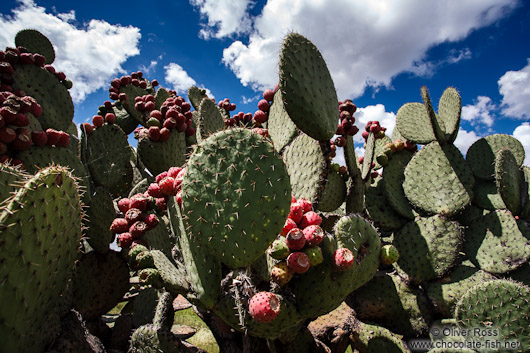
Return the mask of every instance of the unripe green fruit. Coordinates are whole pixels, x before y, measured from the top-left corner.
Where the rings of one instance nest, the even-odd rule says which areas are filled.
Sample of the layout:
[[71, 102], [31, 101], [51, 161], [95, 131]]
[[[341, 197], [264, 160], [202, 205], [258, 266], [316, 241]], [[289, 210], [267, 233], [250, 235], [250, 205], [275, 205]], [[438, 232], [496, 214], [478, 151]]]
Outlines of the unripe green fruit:
[[281, 260], [286, 258], [290, 253], [285, 237], [279, 237], [272, 243], [269, 249], [269, 255], [273, 258], [277, 260]]
[[381, 249], [380, 258], [382, 263], [389, 265], [398, 261], [399, 257], [399, 253], [397, 249], [394, 245], [390, 244], [388, 244], [381, 247]]

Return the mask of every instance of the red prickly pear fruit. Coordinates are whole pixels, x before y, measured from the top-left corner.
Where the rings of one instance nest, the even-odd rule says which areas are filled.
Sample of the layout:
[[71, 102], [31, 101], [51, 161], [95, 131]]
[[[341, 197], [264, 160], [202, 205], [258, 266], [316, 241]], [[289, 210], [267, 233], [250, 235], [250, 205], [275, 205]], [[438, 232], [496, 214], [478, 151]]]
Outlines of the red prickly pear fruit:
[[49, 72], [53, 74], [55, 74], [55, 72], [56, 72], [54, 67], [51, 65], [45, 65], [44, 68], [45, 69]]
[[269, 102], [265, 99], [263, 99], [258, 102], [258, 109], [259, 109], [264, 112], [268, 112], [270, 108]]
[[145, 103], [142, 101], [138, 101], [140, 102], [136, 102], [134, 106], [136, 110], [140, 111], [144, 111], [145, 109]]
[[285, 285], [292, 279], [294, 275], [294, 271], [291, 270], [287, 265], [286, 261], [282, 261], [276, 264], [275, 264], [271, 270], [271, 280], [278, 284], [281, 287]]
[[290, 253], [290, 250], [287, 244], [286, 238], [282, 237], [278, 237], [270, 246], [268, 250], [269, 255], [273, 258], [277, 260], [281, 260], [286, 258]]
[[366, 140], [368, 138], [369, 134], [369, 132], [365, 131], [363, 131], [362, 134], [362, 138]]
[[287, 258], [287, 264], [290, 269], [296, 273], [301, 274], [307, 272], [307, 271], [310, 267], [310, 260], [308, 256], [303, 252], [292, 252]]
[[6, 144], [8, 144], [15, 140], [15, 139], [17, 135], [14, 129], [7, 127], [2, 127], [4, 128], [0, 128], [0, 142], [2, 142]]
[[393, 142], [395, 149], [398, 152], [402, 151], [405, 147], [405, 144], [401, 139], [397, 139], [397, 140]]
[[140, 82], [140, 86], [142, 89], [146, 89], [147, 87], [147, 83], [146, 81], [142, 81]]
[[155, 177], [155, 181], [158, 183], [159, 182], [163, 179], [168, 176], [168, 172], [166, 171], [163, 172], [159, 174]]
[[29, 125], [29, 121], [28, 117], [24, 114], [20, 113], [17, 113], [14, 119], [10, 124], [15, 126], [18, 127], [25, 127]]
[[158, 183], [151, 183], [148, 188], [147, 192], [149, 195], [150, 196], [156, 198], [164, 197], [165, 196], [163, 192], [162, 192]]
[[56, 145], [56, 146], [61, 147], [66, 147], [69, 145], [70, 141], [70, 135], [67, 133], [63, 131], [61, 131], [59, 132], [60, 136], [59, 140]]
[[126, 232], [127, 233], [122, 233], [118, 235], [117, 239], [117, 243], [120, 248], [126, 248], [130, 247], [133, 241], [133, 239], [130, 233]]
[[264, 111], [260, 110], [257, 110], [254, 114], [253, 118], [256, 123], [258, 124], [262, 124], [267, 121], [267, 115]]
[[159, 84], [159, 82], [155, 79], [151, 81], [151, 84], [153, 87], [157, 87]]
[[94, 126], [89, 123], [84, 123], [82, 124], [81, 125], [81, 130], [85, 132], [87, 135], [91, 134], [94, 130]]
[[180, 190], [181, 188], [182, 181], [183, 181], [186, 170], [186, 168], [182, 168], [175, 177], [174, 186], [176, 190]]
[[117, 89], [119, 89], [121, 85], [120, 79], [116, 78], [111, 81], [111, 86]]
[[375, 179], [381, 175], [376, 171], [372, 171], [371, 174], [370, 173], [372, 179]]
[[116, 119], [116, 118], [115, 114], [111, 113], [107, 113], [105, 116], [105, 121], [109, 124], [114, 124]]
[[62, 81], [66, 80], [66, 76], [64, 72], [60, 71], [55, 73], [56, 78], [60, 81]]
[[163, 194], [169, 196], [174, 196], [176, 193], [175, 186], [174, 188], [175, 179], [171, 177], [166, 177], [163, 179], [158, 183]]
[[263, 98], [269, 102], [273, 100], [275, 92], [272, 89], [268, 89], [263, 92]]
[[346, 141], [345, 137], [341, 136], [337, 137], [335, 141], [335, 145], [339, 147], [345, 147], [346, 145]]
[[165, 141], [169, 140], [171, 134], [170, 130], [164, 127], [160, 129], [160, 137], [159, 141], [161, 142], [165, 142]]
[[182, 190], [180, 190], [182, 189], [178, 190], [176, 196], [175, 194], [175, 199], [178, 205], [181, 206], [182, 206]]
[[154, 229], [159, 223], [159, 219], [156, 214], [147, 214], [143, 221], [146, 223], [148, 230]]
[[345, 130], [344, 125], [340, 124], [337, 126], [336, 135], [343, 135], [345, 134]]
[[134, 208], [130, 208], [125, 214], [125, 218], [130, 226], [134, 223], [143, 219], [143, 214], [141, 210]]
[[182, 169], [181, 167], [170, 167], [167, 172], [167, 176], [171, 177], [176, 178], [179, 173]]
[[359, 164], [363, 164], [364, 158], [364, 156], [360, 156], [362, 157], [359, 157], [358, 162], [359, 160]]
[[59, 132], [60, 131], [55, 130], [51, 128], [49, 128], [46, 130], [47, 138], [47, 144], [50, 146], [57, 145], [61, 136]]
[[162, 111], [157, 110], [153, 110], [150, 112], [150, 116], [151, 118], [155, 118], [160, 121], [164, 120], [163, 119], [163, 116], [161, 112]]
[[177, 122], [176, 130], [180, 133], [181, 133], [185, 132], [187, 128], [187, 124], [186, 123], [178, 124]]
[[102, 126], [104, 122], [104, 118], [103, 117], [99, 115], [95, 115], [94, 117], [93, 115], [92, 122], [93, 124], [96, 128]]
[[259, 292], [252, 297], [249, 302], [249, 312], [252, 317], [256, 322], [263, 323], [268, 323], [273, 321], [277, 317], [280, 312], [281, 307], [279, 298], [275, 294], [268, 292]]
[[142, 221], [136, 221], [130, 226], [129, 231], [133, 239], [137, 239], [142, 237], [148, 230], [148, 227], [146, 223]]
[[359, 130], [360, 129], [356, 126], [351, 126], [351, 127], [347, 129], [346, 134], [350, 136], [353, 136], [357, 134]]
[[130, 199], [128, 198], [123, 198], [118, 201], [118, 208], [121, 212], [125, 214], [131, 207], [130, 206]]
[[111, 232], [115, 234], [124, 233], [128, 231], [129, 230], [129, 226], [128, 221], [124, 218], [115, 218], [111, 224], [109, 228]]
[[136, 208], [143, 212], [145, 212], [147, 208], [148, 202], [148, 198], [146, 197], [142, 194], [136, 194], [130, 198], [130, 208]]
[[163, 123], [163, 127], [168, 129], [171, 130], [176, 128], [178, 124], [175, 118], [166, 118]]
[[291, 200], [291, 204], [295, 203], [297, 201], [294, 195], [292, 195]]
[[405, 144], [405, 149], [410, 150], [408, 151], [415, 152], [417, 150], [417, 146], [416, 144], [409, 141], [406, 141]]
[[[2, 142], [0, 142], [0, 156], [4, 155], [5, 154], [6, 154], [8, 149], [6, 144]], [[0, 163], [3, 163], [1, 160]]]
[[301, 198], [296, 201], [296, 202], [302, 206], [304, 211], [304, 213], [306, 213], [313, 210], [313, 208], [312, 203], [308, 200], [304, 198]]
[[104, 105], [107, 110], [111, 110], [113, 109], [112, 102], [111, 102], [108, 100], [104, 102]]
[[304, 249], [303, 252], [308, 256], [310, 263], [310, 267], [316, 266], [320, 264], [324, 261], [322, 250], [319, 246], [315, 246], [313, 247], [309, 247]]
[[186, 136], [191, 136], [195, 135], [196, 131], [191, 125], [191, 124], [188, 126], [187, 127], [185, 133]]
[[33, 144], [37, 146], [43, 146], [47, 144], [47, 135], [44, 131], [40, 130], [34, 130], [36, 131], [32, 131], [31, 135]]
[[302, 229], [312, 225], [316, 225], [320, 226], [322, 222], [322, 218], [316, 213], [314, 211], [310, 211], [306, 213], [305, 213], [302, 218], [298, 226]]
[[289, 231], [295, 228], [297, 228], [297, 224], [293, 219], [289, 218], [287, 218], [283, 228], [281, 232], [280, 233], [281, 236], [285, 237]]
[[181, 105], [182, 111], [183, 113], [187, 113], [186, 112], [190, 111], [191, 107], [190, 103], [186, 102], [183, 102]]
[[293, 219], [298, 225], [301, 220], [303, 216], [304, 212], [303, 206], [295, 202], [294, 204], [291, 204], [290, 208], [290, 212], [288, 216], [288, 218], [289, 218]]
[[145, 110], [149, 111], [153, 111], [155, 108], [155, 103], [151, 101], [148, 101], [144, 103]]
[[126, 93], [120, 93], [119, 96], [118, 95], [120, 101], [122, 101], [122, 102], [127, 100], [127, 96]]
[[316, 225], [312, 225], [303, 229], [303, 233], [307, 243], [310, 247], [316, 246], [320, 244], [324, 238], [324, 232], [322, 228], [320, 226]]
[[160, 141], [161, 135], [161, 129], [157, 126], [150, 126], [148, 135], [150, 140], [153, 141]]
[[16, 151], [22, 151], [26, 150], [30, 148], [32, 144], [31, 137], [31, 135], [26, 133], [18, 133], [13, 141], [11, 145]]
[[155, 198], [155, 204], [157, 208], [161, 211], [165, 211], [167, 208], [167, 199], [164, 197], [160, 198]]
[[304, 234], [302, 230], [298, 228], [294, 228], [288, 232], [286, 237], [285, 237], [288, 248], [293, 251], [301, 250], [305, 245], [306, 244], [306, 240]]
[[344, 248], [340, 248], [336, 250], [335, 251], [333, 255], [333, 263], [336, 269], [340, 271], [345, 271], [351, 268], [353, 264], [354, 260], [354, 256], [350, 249]]

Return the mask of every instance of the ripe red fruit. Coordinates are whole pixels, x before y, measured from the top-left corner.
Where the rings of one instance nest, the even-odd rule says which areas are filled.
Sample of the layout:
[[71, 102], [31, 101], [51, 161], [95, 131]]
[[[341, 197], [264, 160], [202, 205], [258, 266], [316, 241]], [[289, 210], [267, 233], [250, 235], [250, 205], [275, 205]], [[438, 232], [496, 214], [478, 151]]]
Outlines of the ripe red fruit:
[[165, 211], [167, 208], [167, 199], [164, 197], [160, 198], [156, 198], [155, 200], [155, 204], [157, 208], [161, 211]]
[[160, 131], [161, 129], [157, 126], [150, 126], [149, 129], [149, 134], [148, 132], [149, 139], [156, 142], [156, 141], [160, 141], [161, 134]]
[[166, 118], [163, 123], [163, 127], [169, 129], [169, 130], [173, 129], [177, 127], [177, 122], [175, 118]]
[[350, 249], [344, 248], [339, 248], [334, 252], [333, 259], [333, 263], [336, 269], [340, 271], [345, 271], [352, 267], [354, 260], [354, 256]]
[[310, 211], [312, 211], [312, 203], [308, 200], [304, 198], [299, 198], [301, 199], [296, 200], [296, 204], [297, 203], [303, 207], [304, 213], [306, 213]]
[[50, 146], [57, 145], [61, 137], [61, 136], [60, 132], [51, 128], [49, 128], [46, 130], [47, 138], [47, 144]]
[[261, 110], [257, 110], [254, 114], [254, 118], [253, 116], [254, 121], [258, 124], [262, 124], [267, 121], [268, 118], [266, 113], [265, 112]]
[[268, 112], [270, 108], [269, 102], [267, 100], [263, 99], [258, 102], [258, 109], [259, 109], [264, 112]]
[[136, 194], [130, 198], [130, 208], [136, 208], [143, 212], [146, 211], [148, 203], [148, 198], [146, 197], [142, 194]]
[[191, 124], [187, 126], [185, 133], [186, 136], [191, 136], [195, 135], [196, 131]]
[[160, 142], [164, 142], [170, 139], [171, 134], [170, 130], [164, 127], [160, 129], [160, 136], [159, 140]]
[[182, 189], [180, 189], [179, 191], [178, 189], [177, 195], [176, 193], [175, 199], [178, 205], [181, 206], [182, 206]]
[[126, 198], [123, 198], [118, 201], [118, 207], [121, 212], [126, 213], [130, 208], [130, 199]]
[[273, 90], [269, 89], [263, 92], [263, 98], [269, 102], [273, 100], [275, 92]]
[[160, 189], [165, 195], [172, 196], [176, 195], [176, 191], [174, 186], [175, 180], [174, 178], [170, 177], [166, 177], [163, 179], [158, 183], [160, 187]]
[[31, 138], [31, 134], [27, 133], [18, 133], [13, 141], [11, 145], [16, 151], [22, 151], [26, 150], [31, 147], [32, 143]]
[[148, 214], [144, 219], [144, 223], [146, 223], [148, 230], [150, 230], [156, 227], [159, 223], [159, 218], [155, 215], [157, 214]]
[[279, 298], [275, 294], [268, 292], [259, 292], [252, 297], [249, 302], [249, 312], [253, 319], [260, 323], [268, 323], [272, 321], [277, 317], [280, 312], [281, 306]]
[[301, 250], [304, 247], [306, 243], [306, 239], [302, 230], [298, 228], [293, 228], [287, 233], [286, 238], [287, 245], [291, 251]]
[[94, 115], [92, 119], [92, 122], [95, 127], [99, 127], [103, 125], [104, 121], [104, 119], [103, 117], [99, 115]]
[[320, 226], [322, 219], [320, 216], [313, 211], [311, 211], [304, 214], [300, 222], [299, 223], [299, 227], [302, 229], [312, 225], [316, 225]]
[[117, 240], [118, 246], [122, 248], [126, 248], [130, 247], [133, 241], [133, 239], [130, 233], [126, 232], [126, 233], [119, 234]]
[[146, 223], [142, 221], [136, 221], [130, 226], [129, 231], [133, 239], [137, 239], [141, 237], [148, 231], [148, 227]]
[[304, 213], [304, 209], [303, 206], [297, 203], [293, 203], [295, 204], [291, 204], [290, 208], [290, 212], [288, 216], [288, 218], [290, 218], [294, 220], [297, 224], [301, 222]]
[[125, 214], [125, 218], [127, 221], [129, 225], [132, 225], [134, 223], [143, 219], [143, 214], [141, 210], [134, 208], [129, 208]]
[[168, 172], [166, 171], [163, 172], [159, 174], [155, 177], [155, 181], [158, 183], [159, 182], [163, 179], [168, 176]]
[[88, 123], [84, 123], [82, 124], [81, 125], [81, 130], [85, 132], [87, 135], [91, 134], [94, 130], [94, 126]]
[[303, 229], [303, 233], [306, 240], [307, 245], [313, 247], [311, 246], [316, 246], [320, 244], [324, 238], [324, 233], [323, 229], [319, 226], [315, 225], [311, 225]]
[[297, 227], [297, 226], [296, 222], [292, 219], [291, 218], [287, 218], [283, 228], [281, 232], [280, 231], [280, 235], [285, 237], [290, 230]]
[[110, 124], [114, 124], [116, 119], [116, 118], [115, 114], [111, 113], [107, 113], [105, 116], [105, 121]]
[[310, 266], [310, 260], [306, 253], [300, 252], [292, 252], [287, 258], [287, 267], [297, 273], [301, 274], [307, 272]]
[[129, 227], [127, 220], [124, 218], [115, 218], [112, 223], [110, 227], [110, 231], [115, 234], [124, 233], [128, 231]]
[[6, 144], [8, 144], [15, 140], [16, 136], [17, 136], [15, 130], [11, 128], [7, 127], [2, 127], [4, 128], [0, 128], [0, 142], [2, 142]]
[[148, 188], [147, 192], [149, 195], [150, 196], [155, 198], [164, 197], [164, 193], [162, 192], [158, 183], [151, 183]]
[[56, 146], [61, 147], [66, 147], [69, 145], [70, 139], [70, 135], [67, 133], [63, 131], [59, 131], [60, 138], [56, 145]]
[[183, 168], [179, 167], [170, 167], [167, 172], [167, 176], [169, 176], [175, 178], [177, 177], [180, 172], [181, 172]]

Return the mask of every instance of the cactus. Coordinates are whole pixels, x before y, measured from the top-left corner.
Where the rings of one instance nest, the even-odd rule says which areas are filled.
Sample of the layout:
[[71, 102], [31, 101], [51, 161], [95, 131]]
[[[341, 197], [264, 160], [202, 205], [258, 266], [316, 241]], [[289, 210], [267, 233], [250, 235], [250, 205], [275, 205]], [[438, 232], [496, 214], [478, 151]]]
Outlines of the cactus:
[[[428, 329], [434, 319], [457, 320], [459, 325], [477, 324], [478, 320], [489, 320], [502, 327], [504, 338], [520, 340], [528, 350], [528, 305], [528, 287], [516, 281], [528, 282], [530, 232], [529, 169], [521, 166], [525, 153], [519, 141], [506, 135], [493, 135], [475, 142], [464, 158], [454, 145], [460, 121], [461, 99], [456, 88], [445, 89], [435, 113], [426, 87], [421, 88], [422, 103], [406, 103], [399, 111], [392, 141], [378, 122], [371, 122], [362, 134], [366, 142], [362, 161], [354, 154], [355, 106], [349, 99], [339, 103], [327, 66], [317, 48], [307, 39], [293, 32], [286, 37], [280, 55], [278, 89], [265, 91], [256, 113], [230, 115], [236, 106], [226, 98], [217, 105], [207, 97], [205, 89], [189, 88], [188, 101], [136, 72], [112, 80], [108, 100], [101, 105], [90, 123], [80, 124], [81, 138], [73, 121], [73, 104], [68, 90], [72, 83], [46, 63], [53, 63], [53, 46], [38, 31], [26, 30], [17, 35], [17, 48], [8, 48], [2, 56], [0, 127], [0, 297], [5, 305], [0, 308], [0, 351], [36, 352], [109, 350], [137, 352], [200, 351], [186, 340], [196, 330], [173, 325], [173, 299], [184, 300], [207, 325], [223, 350], [269, 347], [273, 351], [314, 351], [318, 346], [343, 352], [348, 343], [357, 351], [407, 351], [402, 338], [429, 338]], [[399, 250], [399, 261], [381, 260], [381, 246]], [[345, 167], [330, 163], [339, 147], [344, 149]], [[506, 302], [519, 306], [517, 312], [504, 317]], [[487, 306], [468, 305], [479, 293]], [[257, 293], [259, 298], [274, 298], [273, 303], [251, 302]], [[355, 321], [346, 301], [367, 324]], [[132, 132], [138, 141], [136, 151], [127, 141]], [[100, 322], [112, 319], [112, 329]], [[109, 245], [117, 240], [119, 252]], [[263, 309], [275, 314], [264, 318]], [[426, 144], [418, 152], [415, 143]]]

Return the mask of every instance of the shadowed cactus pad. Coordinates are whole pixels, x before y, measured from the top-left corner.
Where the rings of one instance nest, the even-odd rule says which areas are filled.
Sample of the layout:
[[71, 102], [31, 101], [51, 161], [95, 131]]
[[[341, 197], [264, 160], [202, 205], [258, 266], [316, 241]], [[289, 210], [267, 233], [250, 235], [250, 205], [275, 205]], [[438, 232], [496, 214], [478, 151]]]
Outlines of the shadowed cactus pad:
[[15, 45], [25, 47], [29, 52], [33, 53], [37, 53], [43, 55], [46, 59], [45, 64], [51, 64], [55, 59], [55, 52], [52, 44], [47, 37], [38, 31], [33, 29], [25, 29], [18, 32], [15, 37]]
[[281, 158], [270, 143], [262, 136], [245, 129], [231, 129], [214, 134], [199, 144], [190, 158], [182, 185], [182, 196], [184, 213], [187, 229], [222, 262], [232, 268], [247, 266], [261, 255], [282, 229], [290, 209], [291, 191], [288, 174]]
[[269, 111], [267, 127], [275, 148], [279, 152], [295, 138], [299, 132], [299, 130], [290, 118], [285, 109], [280, 89], [274, 94], [274, 99]]
[[281, 91], [286, 111], [298, 128], [308, 135], [320, 141], [327, 141], [331, 139], [336, 131], [339, 114], [337, 107], [338, 100], [333, 81], [326, 64], [316, 46], [300, 34], [291, 33], [284, 40], [280, 55], [279, 68], [280, 72], [279, 87]]

